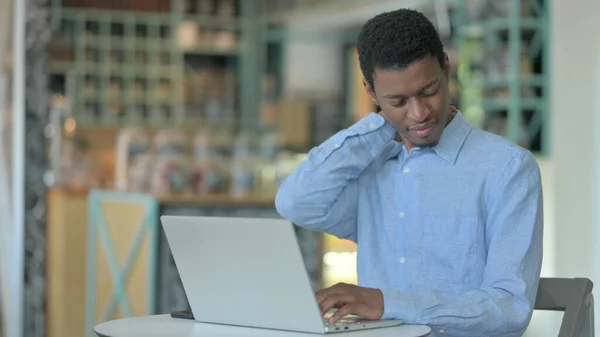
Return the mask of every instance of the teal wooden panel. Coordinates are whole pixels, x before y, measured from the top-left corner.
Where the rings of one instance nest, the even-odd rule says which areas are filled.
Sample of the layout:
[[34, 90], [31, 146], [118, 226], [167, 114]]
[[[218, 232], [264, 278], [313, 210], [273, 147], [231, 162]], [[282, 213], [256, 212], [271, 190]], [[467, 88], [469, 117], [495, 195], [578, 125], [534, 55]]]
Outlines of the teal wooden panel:
[[[96, 287], [97, 251], [98, 235], [103, 249], [113, 283], [113, 290], [109, 302], [102, 315], [101, 321], [109, 320], [114, 314], [118, 306], [125, 317], [131, 317], [131, 305], [125, 289], [126, 282], [142, 244], [144, 237], [148, 236], [148, 271], [147, 280], [148, 284], [146, 298], [147, 305], [145, 314], [150, 315], [155, 313], [156, 308], [156, 298], [158, 235], [159, 206], [157, 201], [153, 196], [142, 194], [133, 194], [93, 190], [88, 194], [88, 226], [87, 249], [86, 294], [86, 336], [91, 337], [95, 336], [93, 329], [96, 324]], [[101, 207], [102, 202], [110, 202], [144, 206], [144, 212], [133, 241], [129, 249], [122, 268], [118, 263], [106, 220]]]

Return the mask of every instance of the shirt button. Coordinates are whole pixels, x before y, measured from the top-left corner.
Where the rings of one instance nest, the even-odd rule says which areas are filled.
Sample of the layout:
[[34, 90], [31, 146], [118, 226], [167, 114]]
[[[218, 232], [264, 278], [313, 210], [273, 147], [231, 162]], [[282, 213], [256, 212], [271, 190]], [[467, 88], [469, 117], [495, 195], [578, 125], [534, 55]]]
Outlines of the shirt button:
[[406, 261], [405, 257], [401, 257], [403, 258], [400, 258], [400, 263], [404, 264]]
[[439, 330], [439, 331], [442, 335], [445, 331], [443, 330]]
[[409, 173], [410, 171], [411, 170], [407, 167], [406, 166], [403, 170], [404, 173]]
[[372, 123], [368, 126], [372, 129], [375, 129], [376, 127], [376, 125]]
[[339, 148], [340, 146], [340, 144], [336, 144], [335, 143], [334, 148]]
[[402, 219], [403, 218], [405, 217], [405, 213], [404, 212], [400, 212], [399, 215]]

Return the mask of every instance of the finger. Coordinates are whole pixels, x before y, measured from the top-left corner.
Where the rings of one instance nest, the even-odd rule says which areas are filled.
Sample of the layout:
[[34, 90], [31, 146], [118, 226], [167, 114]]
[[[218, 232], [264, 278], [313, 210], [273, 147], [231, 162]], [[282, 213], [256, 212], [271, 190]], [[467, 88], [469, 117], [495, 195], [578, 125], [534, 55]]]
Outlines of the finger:
[[326, 288], [316, 292], [316, 294], [315, 295], [318, 303], [320, 304], [324, 299], [328, 297], [328, 296], [331, 292], [330, 288]]
[[345, 292], [344, 289], [344, 285], [346, 284], [340, 283], [339, 283], [327, 288], [321, 290], [316, 293], [317, 302], [320, 304], [328, 297], [335, 294], [339, 294]]
[[333, 308], [339, 308], [353, 300], [353, 297], [347, 294], [333, 294], [322, 301], [319, 305], [320, 310], [323, 315]]
[[329, 323], [332, 324], [336, 322], [340, 319], [350, 314], [354, 314], [359, 315], [360, 306], [356, 302], [352, 302], [347, 304], [343, 306], [329, 319]]
[[354, 301], [354, 297], [349, 294], [334, 294], [325, 299], [319, 306], [322, 314], [324, 315], [326, 312], [333, 308], [338, 308], [343, 306]]
[[325, 290], [318, 292], [316, 295], [316, 299], [319, 306], [321, 305], [323, 301], [331, 295], [333, 294], [329, 291], [326, 291]]

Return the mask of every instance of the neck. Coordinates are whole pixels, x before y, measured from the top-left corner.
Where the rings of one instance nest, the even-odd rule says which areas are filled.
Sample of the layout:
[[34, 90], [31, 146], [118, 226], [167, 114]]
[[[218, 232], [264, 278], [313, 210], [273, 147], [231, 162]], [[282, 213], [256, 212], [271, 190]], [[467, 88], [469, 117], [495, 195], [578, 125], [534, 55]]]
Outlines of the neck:
[[451, 110], [448, 120], [446, 124], [446, 126], [450, 124], [456, 115], [457, 111], [455, 110]]

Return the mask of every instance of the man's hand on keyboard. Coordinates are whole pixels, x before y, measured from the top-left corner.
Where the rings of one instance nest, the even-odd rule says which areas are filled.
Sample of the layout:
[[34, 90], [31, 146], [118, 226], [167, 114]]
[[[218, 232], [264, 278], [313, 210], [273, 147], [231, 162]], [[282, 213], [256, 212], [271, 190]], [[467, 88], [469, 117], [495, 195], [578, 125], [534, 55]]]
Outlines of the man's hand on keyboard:
[[366, 319], [375, 320], [379, 319], [383, 316], [384, 310], [384, 301], [382, 292], [378, 289], [368, 288], [343, 283], [339, 283], [331, 287], [321, 290], [316, 293], [317, 300], [321, 311], [323, 315], [332, 308], [336, 308], [339, 310], [328, 320], [331, 324], [335, 323], [339, 319], [347, 315], [352, 314], [360, 316]]

